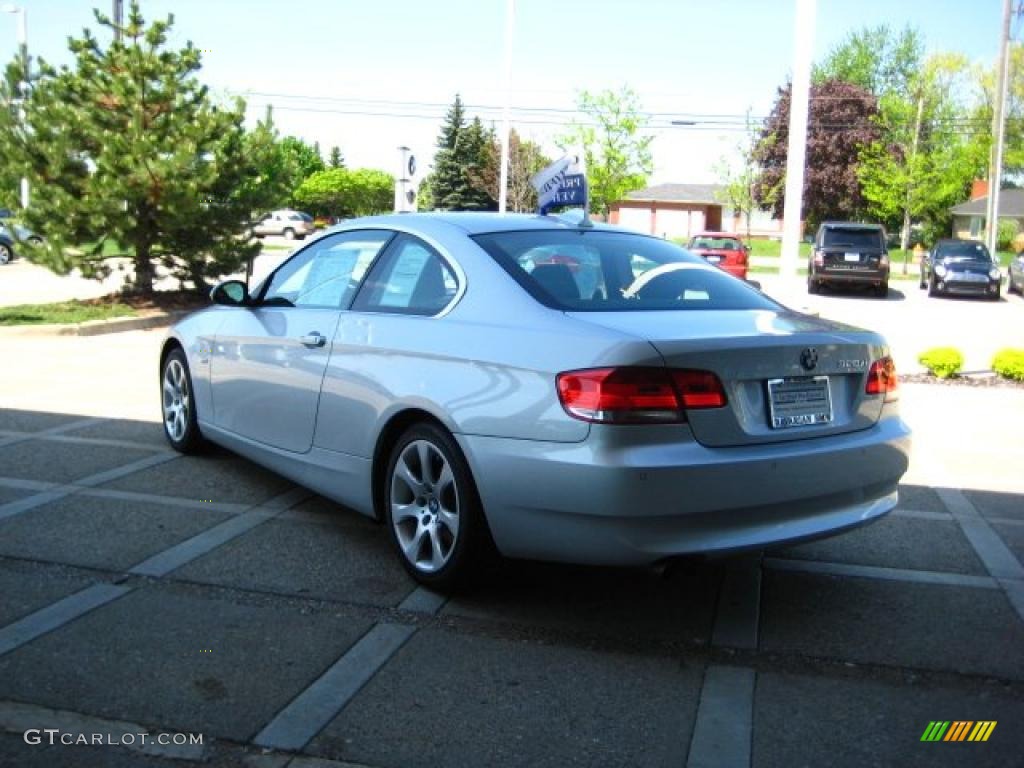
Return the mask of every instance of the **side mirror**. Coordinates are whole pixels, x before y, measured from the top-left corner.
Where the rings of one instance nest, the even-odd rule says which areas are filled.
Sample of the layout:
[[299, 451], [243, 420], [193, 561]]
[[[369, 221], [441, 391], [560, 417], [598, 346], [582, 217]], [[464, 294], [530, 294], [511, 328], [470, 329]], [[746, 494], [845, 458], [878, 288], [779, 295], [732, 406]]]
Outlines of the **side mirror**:
[[210, 295], [211, 301], [215, 304], [229, 306], [242, 306], [248, 303], [249, 298], [246, 284], [242, 281], [238, 280], [229, 280], [220, 283], [211, 290]]

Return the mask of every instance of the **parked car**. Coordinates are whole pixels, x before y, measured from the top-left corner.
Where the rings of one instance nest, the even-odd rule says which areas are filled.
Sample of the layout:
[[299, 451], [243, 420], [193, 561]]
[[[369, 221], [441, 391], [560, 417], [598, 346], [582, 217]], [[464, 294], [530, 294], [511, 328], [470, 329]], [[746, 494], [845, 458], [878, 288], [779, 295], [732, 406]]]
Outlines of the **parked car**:
[[999, 266], [983, 243], [977, 241], [956, 239], [938, 240], [931, 252], [926, 252], [921, 264], [920, 289], [928, 288], [929, 296], [949, 294], [984, 296], [997, 301], [1000, 297], [1002, 275]]
[[0, 208], [0, 220], [10, 219], [13, 218], [13, 212], [8, 208]]
[[5, 235], [16, 242], [24, 242], [35, 245], [42, 244], [43, 238], [31, 230], [21, 225], [7, 221], [0, 224], [0, 233]]
[[1011, 262], [1008, 268], [1007, 283], [1007, 292], [1024, 295], [1024, 252], [1017, 254]]
[[252, 227], [253, 234], [257, 237], [272, 235], [282, 236], [288, 239], [301, 239], [315, 232], [316, 228], [312, 216], [298, 211], [290, 210], [278, 210], [270, 213]]
[[720, 232], [702, 232], [692, 237], [687, 246], [688, 250], [702, 257], [712, 264], [735, 276], [745, 280], [747, 276], [749, 256], [749, 247], [743, 243], [739, 235]]
[[890, 265], [884, 229], [880, 225], [849, 222], [828, 221], [821, 224], [816, 234], [808, 267], [807, 287], [810, 294], [819, 293], [822, 287], [856, 286], [872, 288], [878, 297], [887, 297]]
[[15, 259], [15, 244], [13, 239], [6, 233], [0, 231], [0, 265], [6, 265]]
[[443, 589], [468, 576], [492, 547], [505, 556], [612, 565], [652, 564], [689, 553], [738, 551], [829, 535], [875, 520], [897, 505], [897, 483], [907, 468], [911, 433], [898, 415], [897, 372], [881, 335], [790, 310], [669, 241], [605, 225], [578, 226], [555, 217], [454, 213], [393, 215], [353, 220], [305, 245], [252, 289], [233, 279], [210, 292], [215, 306], [191, 315], [171, 328], [160, 355], [160, 393], [164, 432], [173, 449], [189, 453], [209, 439], [384, 524], [403, 566], [419, 581]]

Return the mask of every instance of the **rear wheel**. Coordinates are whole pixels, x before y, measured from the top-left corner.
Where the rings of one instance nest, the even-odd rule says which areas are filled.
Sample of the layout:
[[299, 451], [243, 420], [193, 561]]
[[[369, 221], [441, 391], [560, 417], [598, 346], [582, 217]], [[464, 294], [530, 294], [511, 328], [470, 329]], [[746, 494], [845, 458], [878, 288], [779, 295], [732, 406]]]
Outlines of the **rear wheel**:
[[426, 585], [441, 589], [450, 589], [462, 582], [485, 560], [490, 551], [490, 541], [482, 509], [468, 465], [454, 439], [440, 427], [426, 422], [413, 426], [403, 434], [392, 450], [384, 478], [385, 517], [392, 541], [403, 565], [413, 578]]
[[807, 282], [807, 289], [809, 294], [820, 294], [820, 284], [815, 280], [809, 276]]
[[295, 231], [291, 228], [286, 228], [283, 232], [284, 239], [291, 240], [295, 239], [296, 235]]
[[877, 296], [881, 298], [885, 298], [888, 296], [889, 288], [888, 283], [883, 283], [876, 287], [875, 292]]
[[12, 261], [14, 256], [13, 251], [10, 247], [0, 242], [0, 265], [4, 265]]
[[1007, 293], [1015, 293], [1020, 292], [1024, 294], [1022, 290], [1017, 288], [1014, 281], [1012, 272], [1009, 272], [1007, 279]]
[[928, 291], [928, 296], [933, 297], [940, 295], [934, 275], [929, 282]]
[[165, 436], [174, 449], [185, 454], [195, 453], [201, 449], [205, 442], [199, 430], [189, 368], [186, 357], [182, 349], [176, 348], [169, 353], [165, 359], [161, 373], [161, 401]]

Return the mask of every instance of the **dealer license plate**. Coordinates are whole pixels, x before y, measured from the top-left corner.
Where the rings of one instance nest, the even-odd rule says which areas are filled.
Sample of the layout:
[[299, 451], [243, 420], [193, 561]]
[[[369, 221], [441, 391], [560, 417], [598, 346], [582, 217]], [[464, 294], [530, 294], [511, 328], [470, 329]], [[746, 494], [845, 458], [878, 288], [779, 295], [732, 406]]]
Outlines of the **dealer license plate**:
[[810, 425], [830, 423], [833, 417], [828, 376], [817, 376], [808, 378], [774, 379], [768, 381], [769, 403], [771, 426], [776, 429]]
[[718, 255], [708, 255], [706, 258], [707, 261], [713, 264], [717, 264], [720, 263], [722, 257]]
[[848, 252], [844, 254], [844, 260], [847, 262], [860, 262], [860, 253], [852, 253]]

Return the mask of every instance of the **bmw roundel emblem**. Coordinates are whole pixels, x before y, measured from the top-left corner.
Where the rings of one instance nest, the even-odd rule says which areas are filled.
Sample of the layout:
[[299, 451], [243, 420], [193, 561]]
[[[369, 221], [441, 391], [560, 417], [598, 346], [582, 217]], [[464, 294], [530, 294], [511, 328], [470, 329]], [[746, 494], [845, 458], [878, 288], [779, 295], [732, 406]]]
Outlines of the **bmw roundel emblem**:
[[810, 371], [816, 367], [818, 359], [818, 354], [816, 349], [812, 348], [806, 348], [801, 352], [800, 359], [800, 364], [805, 370]]

